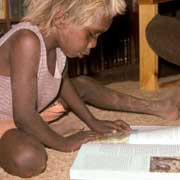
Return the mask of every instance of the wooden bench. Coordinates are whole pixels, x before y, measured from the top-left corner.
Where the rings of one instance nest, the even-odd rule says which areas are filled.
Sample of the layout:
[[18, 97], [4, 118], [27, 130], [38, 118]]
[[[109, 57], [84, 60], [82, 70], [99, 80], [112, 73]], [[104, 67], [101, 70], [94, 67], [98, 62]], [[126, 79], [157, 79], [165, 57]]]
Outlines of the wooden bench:
[[140, 74], [140, 86], [141, 90], [150, 91], [154, 91], [158, 90], [159, 86], [158, 85], [158, 77], [157, 79], [158, 73], [158, 57], [152, 50], [149, 46], [146, 40], [145, 31], [146, 27], [153, 17], [157, 14], [158, 14], [158, 4], [161, 3], [172, 1], [173, 0], [139, 0], [139, 47], [139, 54]]

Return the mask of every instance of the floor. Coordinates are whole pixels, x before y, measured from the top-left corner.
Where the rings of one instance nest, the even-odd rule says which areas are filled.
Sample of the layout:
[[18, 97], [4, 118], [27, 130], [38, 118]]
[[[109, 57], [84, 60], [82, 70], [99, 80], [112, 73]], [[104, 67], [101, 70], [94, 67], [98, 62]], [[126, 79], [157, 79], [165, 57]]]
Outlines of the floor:
[[[172, 95], [177, 86], [180, 86], [180, 82], [175, 80], [180, 79], [180, 75], [176, 75], [171, 77], [160, 79], [161, 85], [163, 84], [163, 87], [157, 92], [152, 93], [148, 92], [143, 92], [139, 90], [139, 86], [138, 81], [134, 81], [126, 80], [128, 81], [115, 82], [107, 85], [108, 87], [121, 92], [127, 93], [133, 95], [137, 97], [151, 100], [155, 100], [163, 98]], [[78, 152], [70, 153], [66, 153], [58, 152], [53, 150], [47, 149], [48, 155], [48, 165], [46, 171], [42, 174], [36, 177], [30, 178], [28, 180], [69, 180], [69, 170]], [[171, 126], [176, 125], [180, 125], [180, 121], [165, 121], [159, 118], [154, 116], [146, 115], [131, 113], [120, 112], [104, 111], [91, 107], [89, 107], [90, 111], [97, 117], [101, 119], [108, 119], [112, 120], [121, 119], [127, 122], [132, 125], [167, 125]], [[0, 180], [20, 180], [23, 178], [16, 177], [9, 175], [0, 168]], [[73, 113], [70, 113], [62, 119], [71, 120], [75, 120], [80, 121]], [[172, 85], [172, 83], [167, 83], [172, 81], [176, 82]]]

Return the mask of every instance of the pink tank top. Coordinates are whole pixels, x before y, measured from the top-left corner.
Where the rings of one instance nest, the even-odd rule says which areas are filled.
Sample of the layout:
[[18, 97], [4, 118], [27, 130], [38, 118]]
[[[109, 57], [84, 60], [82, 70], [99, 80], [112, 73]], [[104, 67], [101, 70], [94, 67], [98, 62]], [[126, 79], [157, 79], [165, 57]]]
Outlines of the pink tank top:
[[[40, 55], [40, 59], [38, 73], [38, 111], [40, 111], [48, 105], [57, 95], [59, 91], [61, 82], [62, 74], [63, 71], [65, 66], [66, 60], [66, 58], [60, 48], [56, 48], [56, 67], [55, 74], [53, 77], [48, 70], [47, 63], [47, 57], [45, 44], [42, 35], [39, 30], [37, 26], [35, 26], [28, 22], [23, 22], [16, 25], [2, 37], [0, 39], [0, 46], [14, 33], [19, 30], [23, 29], [27, 29], [32, 31], [37, 35], [40, 40], [41, 50]], [[11, 88], [10, 77], [0, 75], [0, 120], [6, 120], [13, 119], [12, 104], [12, 95]]]

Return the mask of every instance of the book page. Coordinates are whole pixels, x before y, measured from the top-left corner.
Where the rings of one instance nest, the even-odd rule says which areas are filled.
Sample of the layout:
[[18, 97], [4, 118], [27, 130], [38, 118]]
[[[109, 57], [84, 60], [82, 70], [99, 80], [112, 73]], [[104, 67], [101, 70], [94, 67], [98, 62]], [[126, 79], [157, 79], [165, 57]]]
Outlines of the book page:
[[[104, 135], [104, 136], [99, 138], [95, 141], [89, 143], [111, 143], [115, 144], [122, 143], [128, 143], [129, 135], [131, 134], [125, 134], [121, 132], [120, 132], [118, 133], [117, 133], [109, 135]], [[149, 131], [161, 129], [166, 127], [167, 126], [162, 127], [164, 126], [131, 126], [132, 130], [134, 130], [130, 133], [133, 134], [138, 132], [139, 133]]]
[[129, 144], [169, 144], [173, 145], [180, 144], [180, 127], [178, 126], [176, 127], [164, 127], [156, 129], [150, 130], [138, 131], [138, 130], [133, 132], [130, 135], [128, 141]]
[[[137, 174], [138, 173], [147, 173], [158, 172], [157, 169], [161, 167], [164, 173], [168, 169], [177, 169], [172, 172], [180, 172], [180, 146], [176, 145], [170, 146], [172, 145], [166, 145], [162, 146], [156, 145], [148, 145], [112, 144], [85, 144], [81, 148], [75, 161], [71, 169], [71, 177], [75, 179], [90, 179], [116, 179], [121, 178], [123, 174], [129, 174], [129, 172]], [[167, 162], [171, 161], [172, 163], [177, 162], [177, 168], [168, 166]], [[163, 165], [162, 162], [166, 162], [166, 166]]]
[[117, 133], [112, 135], [108, 135], [100, 138], [96, 141], [92, 143], [112, 143], [116, 144], [120, 143], [139, 144], [180, 144], [180, 127], [176, 127], [160, 126], [134, 126], [132, 131], [130, 134]]

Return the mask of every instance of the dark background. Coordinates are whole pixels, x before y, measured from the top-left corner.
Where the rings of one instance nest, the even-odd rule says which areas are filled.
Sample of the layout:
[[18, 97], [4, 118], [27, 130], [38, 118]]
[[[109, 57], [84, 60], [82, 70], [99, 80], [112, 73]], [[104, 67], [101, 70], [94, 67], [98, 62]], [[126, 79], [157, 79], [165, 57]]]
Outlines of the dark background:
[[[109, 30], [99, 37], [97, 47], [93, 49], [89, 57], [85, 57], [84, 59], [70, 59], [69, 66], [69, 73], [72, 78], [79, 75], [89, 75], [100, 80], [111, 81], [137, 80], [139, 79], [139, 59], [138, 26], [138, 6], [136, 0], [127, 0], [128, 7], [126, 13], [122, 15], [115, 18], [112, 25]], [[159, 14], [170, 16], [180, 19], [180, 0], [174, 0], [171, 2], [159, 4]], [[169, 63], [161, 58], [159, 58], [159, 72], [158, 76], [161, 77], [177, 74], [180, 72], [180, 67]]]

